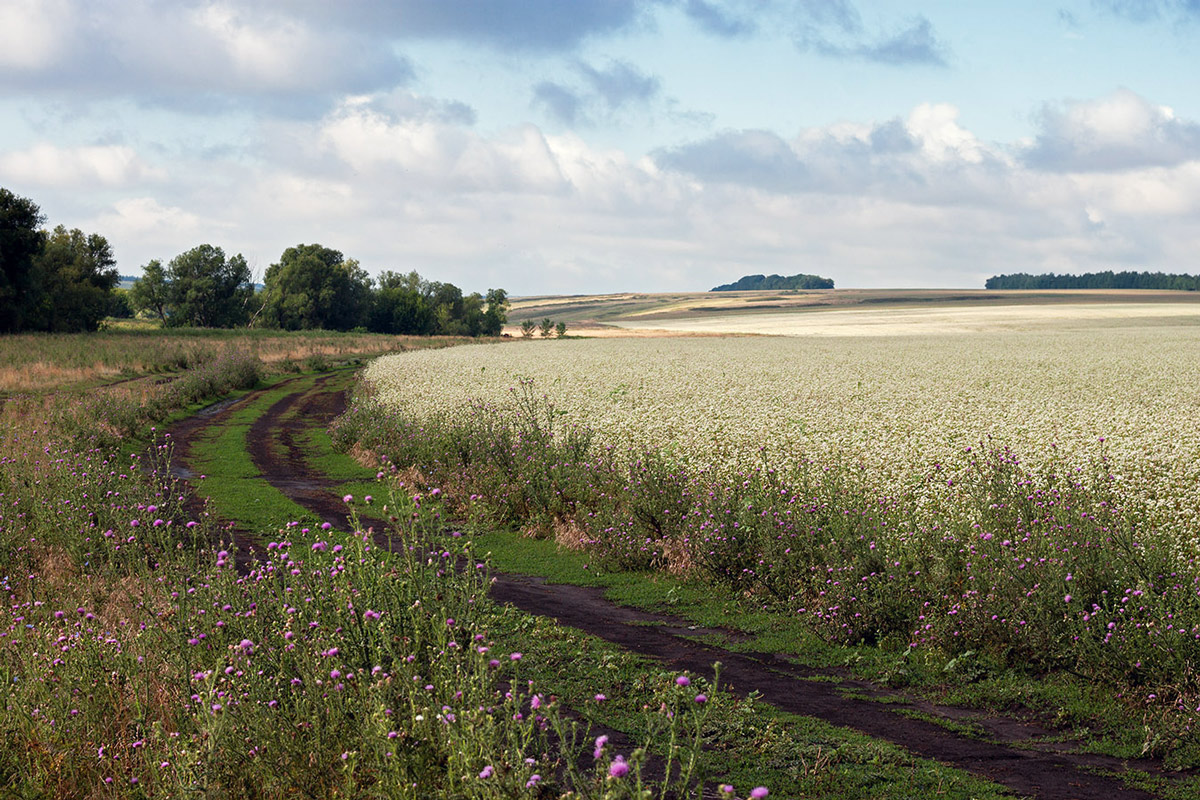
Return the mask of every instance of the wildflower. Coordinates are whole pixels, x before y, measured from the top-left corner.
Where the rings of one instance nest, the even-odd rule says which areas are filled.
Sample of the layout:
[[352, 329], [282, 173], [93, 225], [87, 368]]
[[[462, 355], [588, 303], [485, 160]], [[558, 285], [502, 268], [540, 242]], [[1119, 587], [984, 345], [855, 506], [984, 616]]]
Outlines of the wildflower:
[[621, 778], [628, 774], [630, 767], [622, 755], [617, 755], [610, 764], [609, 771], [609, 775], [614, 778]]
[[704, 694], [700, 694], [695, 697], [695, 702], [698, 704], [703, 704], [707, 702], [708, 698]]
[[486, 765], [483, 769], [479, 774], [479, 779], [485, 779], [490, 778], [494, 774], [494, 770], [492, 765]]
[[680, 675], [675, 680], [676, 684], [682, 687], [690, 686], [690, 679], [684, 675]]
[[753, 800], [760, 800], [767, 797], [769, 793], [768, 788], [760, 786], [751, 790], [749, 797]]
[[601, 735], [595, 739], [595, 745], [593, 753], [593, 757], [597, 760], [601, 757], [603, 750], [609, 739], [608, 735]]
[[348, 504], [352, 502], [353, 500], [353, 495], [349, 494], [348, 494], [343, 497], [343, 502]]
[[510, 660], [515, 662], [520, 661], [522, 657], [522, 653], [518, 652], [514, 652], [510, 654]]

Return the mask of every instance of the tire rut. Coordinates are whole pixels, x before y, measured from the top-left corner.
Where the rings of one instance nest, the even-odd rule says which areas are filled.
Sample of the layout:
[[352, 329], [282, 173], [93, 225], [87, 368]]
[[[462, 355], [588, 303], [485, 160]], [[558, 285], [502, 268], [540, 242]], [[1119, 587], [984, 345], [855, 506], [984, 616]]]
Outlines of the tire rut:
[[[712, 677], [714, 662], [721, 661], [723, 685], [736, 694], [758, 693], [761, 699], [785, 711], [813, 717], [900, 745], [914, 755], [936, 760], [993, 781], [1018, 794], [1048, 800], [1153, 800], [1156, 796], [1097, 771], [1120, 774], [1131, 765], [1114, 757], [1077, 752], [1069, 743], [1046, 743], [1052, 732], [1032, 722], [915, 700], [900, 693], [849, 677], [846, 671], [801, 667], [785, 656], [734, 651], [692, 638], [700, 635], [729, 633], [698, 628], [679, 618], [615, 605], [597, 588], [547, 583], [539, 577], [494, 572], [493, 598], [535, 615], [545, 616], [676, 668]], [[345, 392], [329, 390], [333, 375], [319, 378], [311, 388], [285, 395], [250, 426], [247, 440], [252, 460], [268, 483], [327, 522], [343, 528], [348, 522], [347, 510], [328, 479], [308, 465], [300, 433], [314, 426], [326, 426], [346, 408]], [[182, 459], [184, 477], [191, 454], [190, 441], [206, 427], [217, 425], [257, 395], [253, 394], [213, 411], [186, 420], [172, 428], [176, 459]], [[981, 739], [958, 735], [940, 724], [903, 714], [908, 713], [969, 725], [982, 732]], [[261, 549], [264, 543], [251, 532], [229, 529], [239, 547]], [[1159, 762], [1140, 758], [1135, 765], [1139, 771], [1171, 776]], [[383, 520], [360, 517], [360, 523], [382, 532]]]

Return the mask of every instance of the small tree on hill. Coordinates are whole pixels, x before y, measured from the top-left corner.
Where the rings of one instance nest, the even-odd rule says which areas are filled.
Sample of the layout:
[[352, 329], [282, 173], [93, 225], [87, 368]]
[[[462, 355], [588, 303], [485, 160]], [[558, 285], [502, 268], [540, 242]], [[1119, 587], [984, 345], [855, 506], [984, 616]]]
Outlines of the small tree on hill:
[[542, 320], [540, 327], [540, 333], [543, 338], [548, 338], [554, 330], [554, 326], [553, 321], [547, 317]]
[[557, 324], [555, 329], [557, 338], [561, 338], [565, 337], [567, 330], [567, 324], [563, 321], [559, 321]]
[[531, 320], [526, 320], [521, 323], [522, 338], [531, 338], [537, 325]]

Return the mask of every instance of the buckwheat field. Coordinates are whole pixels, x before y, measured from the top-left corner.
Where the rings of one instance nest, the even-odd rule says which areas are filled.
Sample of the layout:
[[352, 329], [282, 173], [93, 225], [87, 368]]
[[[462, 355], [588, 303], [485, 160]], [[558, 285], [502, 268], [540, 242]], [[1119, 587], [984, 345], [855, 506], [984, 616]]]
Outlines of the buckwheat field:
[[1178, 542], [1195, 539], [1200, 498], [1200, 329], [1185, 324], [1028, 331], [1002, 331], [904, 336], [609, 339], [537, 341], [422, 352], [380, 359], [365, 373], [380, 401], [406, 415], [420, 418], [480, 401], [504, 406], [523, 380], [549, 399], [562, 421], [594, 428], [600, 440], [619, 449], [658, 452], [691, 466], [730, 471], [766, 464], [773, 468], [847, 466], [870, 492], [953, 505], [957, 494], [946, 488], [981, 448], [1009, 447], [1027, 468], [1056, 471], [1102, 468], [1118, 477], [1123, 494], [1139, 503]]

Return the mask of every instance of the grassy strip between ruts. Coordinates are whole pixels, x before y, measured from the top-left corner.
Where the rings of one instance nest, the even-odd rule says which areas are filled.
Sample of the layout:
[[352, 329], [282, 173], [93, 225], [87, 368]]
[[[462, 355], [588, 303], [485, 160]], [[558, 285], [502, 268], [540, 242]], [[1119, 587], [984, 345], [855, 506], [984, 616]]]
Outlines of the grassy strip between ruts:
[[[932, 796], [988, 798], [1006, 796], [1004, 791], [987, 782], [927, 760], [914, 758], [901, 748], [809, 718], [783, 713], [756, 699], [734, 700], [730, 695], [714, 694], [709, 706], [704, 770], [738, 786], [790, 787], [776, 795], [863, 798]], [[533, 682], [598, 724], [623, 731], [636, 741], [642, 737], [646, 704], [654, 695], [653, 686], [670, 680], [659, 665], [596, 638], [508, 608], [494, 620], [490, 632], [500, 650], [525, 651], [524, 671]], [[214, 513], [255, 531], [313, 518], [260, 478], [246, 451], [246, 433], [256, 419], [285, 395], [311, 387], [317, 376], [309, 376], [270, 390], [238, 409], [227, 424], [193, 444], [197, 467], [207, 475], [200, 488], [210, 497]], [[617, 599], [628, 604], [709, 613], [714, 624], [728, 624], [728, 612], [703, 601], [704, 590], [699, 586], [627, 573], [604, 573], [591, 568], [583, 554], [557, 551], [553, 543], [505, 534], [476, 536], [476, 551], [491, 550], [494, 564], [502, 569], [543, 574], [578, 584], [607, 585]], [[323, 429], [311, 428], [295, 438], [306, 450], [306, 463], [329, 480], [343, 482], [333, 491], [356, 495], [388, 493], [373, 474], [344, 455], [334, 452]], [[596, 703], [596, 689], [608, 699]]]

